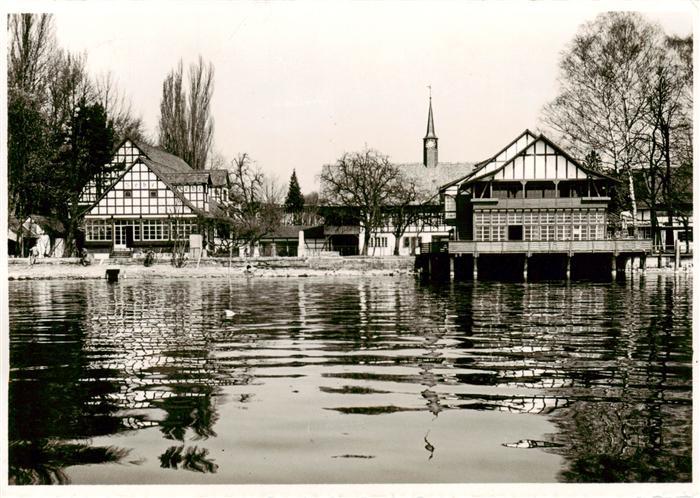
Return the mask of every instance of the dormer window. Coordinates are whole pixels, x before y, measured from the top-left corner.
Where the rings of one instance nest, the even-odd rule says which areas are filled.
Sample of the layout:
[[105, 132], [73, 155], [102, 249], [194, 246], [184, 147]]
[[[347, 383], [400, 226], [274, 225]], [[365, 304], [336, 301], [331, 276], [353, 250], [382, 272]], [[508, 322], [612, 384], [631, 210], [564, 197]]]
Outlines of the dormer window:
[[132, 190], [124, 190], [124, 197], [127, 198], [132, 198]]

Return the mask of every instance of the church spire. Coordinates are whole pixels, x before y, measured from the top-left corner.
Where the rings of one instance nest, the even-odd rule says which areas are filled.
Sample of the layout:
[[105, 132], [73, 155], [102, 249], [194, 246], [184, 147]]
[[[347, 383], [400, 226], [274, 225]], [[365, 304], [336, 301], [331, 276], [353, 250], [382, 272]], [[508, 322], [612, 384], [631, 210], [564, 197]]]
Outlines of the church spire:
[[430, 92], [429, 97], [429, 107], [427, 128], [426, 135], [423, 140], [424, 141], [423, 154], [423, 164], [427, 167], [436, 167], [438, 163], [438, 145], [437, 143], [438, 139], [435, 133], [432, 105], [432, 99], [431, 86], [428, 86]]
[[432, 103], [431, 87], [428, 86], [430, 92], [429, 99], [429, 108], [427, 128], [426, 136], [423, 138], [431, 138], [436, 139], [433, 116]]

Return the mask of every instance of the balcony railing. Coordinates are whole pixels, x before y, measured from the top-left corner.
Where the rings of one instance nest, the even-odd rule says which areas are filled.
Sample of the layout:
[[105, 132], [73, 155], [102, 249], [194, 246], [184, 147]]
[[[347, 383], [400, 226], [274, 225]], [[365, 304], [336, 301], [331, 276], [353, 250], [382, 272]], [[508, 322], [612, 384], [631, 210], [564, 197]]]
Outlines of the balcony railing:
[[446, 253], [448, 252], [448, 241], [436, 241], [438, 242], [421, 243], [420, 250], [421, 254], [425, 254]]
[[652, 241], [645, 239], [606, 239], [604, 240], [560, 241], [449, 241], [448, 249], [449, 253], [490, 254], [524, 253], [528, 254], [539, 253], [634, 253], [652, 252]]

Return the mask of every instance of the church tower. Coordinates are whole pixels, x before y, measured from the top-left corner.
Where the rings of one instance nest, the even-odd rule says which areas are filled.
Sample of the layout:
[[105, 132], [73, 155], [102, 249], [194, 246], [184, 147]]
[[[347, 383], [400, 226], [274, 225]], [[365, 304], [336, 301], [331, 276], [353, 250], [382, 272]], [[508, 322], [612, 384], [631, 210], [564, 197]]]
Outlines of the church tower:
[[435, 134], [433, 118], [432, 101], [432, 97], [430, 94], [429, 101], [429, 109], [426, 135], [423, 140], [423, 163], [426, 167], [433, 168], [437, 166], [438, 162], [438, 139]]

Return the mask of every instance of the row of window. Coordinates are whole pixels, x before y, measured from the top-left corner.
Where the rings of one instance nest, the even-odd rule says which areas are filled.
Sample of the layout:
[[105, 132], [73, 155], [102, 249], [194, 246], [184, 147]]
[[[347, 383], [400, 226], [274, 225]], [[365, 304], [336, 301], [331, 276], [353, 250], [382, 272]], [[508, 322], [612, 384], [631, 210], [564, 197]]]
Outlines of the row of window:
[[499, 241], [516, 240], [535, 241], [600, 240], [605, 239], [606, 225], [544, 225], [540, 226], [530, 225], [510, 225], [508, 226], [477, 226], [474, 230], [474, 240], [479, 241]]
[[606, 234], [606, 214], [604, 210], [596, 210], [515, 210], [511, 211], [497, 210], [476, 212], [474, 216], [474, 240], [481, 241], [527, 240], [532, 241], [542, 240], [546, 241], [557, 240], [597, 240], [604, 239]]
[[[155, 198], [159, 197], [159, 190], [157, 189], [142, 190], [136, 189], [137, 190], [129, 189], [125, 189], [123, 190], [115, 190], [115, 197], [118, 198], [122, 197], [127, 198], [143, 198], [147, 197], [151, 198]], [[166, 190], [162, 189], [161, 192], [166, 192]]]
[[87, 220], [85, 229], [86, 241], [113, 241], [113, 235], [117, 244], [123, 244], [130, 238], [135, 241], [162, 241], [182, 239], [187, 239], [191, 233], [198, 233], [198, 226], [195, 222], [188, 220], [121, 220], [112, 222], [111, 220]]
[[388, 238], [386, 237], [370, 237], [369, 242], [369, 247], [380, 247], [378, 248], [387, 247], [388, 245]]

